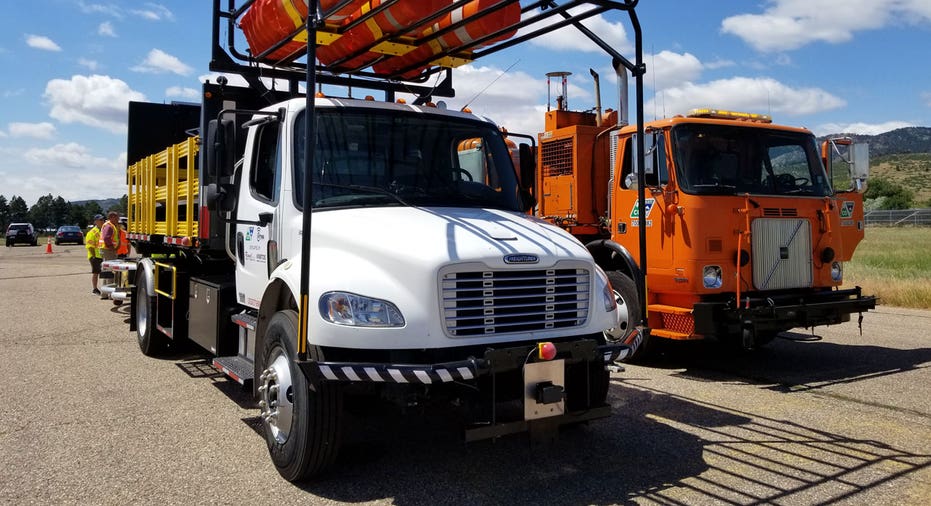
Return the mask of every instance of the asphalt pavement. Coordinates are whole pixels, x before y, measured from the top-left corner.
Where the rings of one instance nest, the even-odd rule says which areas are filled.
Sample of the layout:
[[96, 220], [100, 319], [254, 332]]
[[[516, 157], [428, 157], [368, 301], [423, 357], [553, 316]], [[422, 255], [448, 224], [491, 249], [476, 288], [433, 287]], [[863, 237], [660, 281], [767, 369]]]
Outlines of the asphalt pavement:
[[239, 385], [216, 373], [196, 347], [184, 347], [165, 359], [144, 358], [127, 326], [127, 309], [90, 295], [89, 268], [81, 246], [55, 246], [49, 255], [42, 246], [0, 248], [0, 496], [0, 504], [626, 504], [931, 504], [931, 312], [884, 307], [864, 316], [861, 336], [856, 322], [790, 334], [753, 353], [731, 352], [711, 342], [671, 343], [649, 362], [612, 375], [612, 417], [564, 430], [552, 445], [534, 446], [522, 435], [468, 444], [461, 443], [451, 412], [356, 406], [347, 420], [344, 448], [332, 472], [300, 487], [281, 480], [268, 458], [255, 404]]

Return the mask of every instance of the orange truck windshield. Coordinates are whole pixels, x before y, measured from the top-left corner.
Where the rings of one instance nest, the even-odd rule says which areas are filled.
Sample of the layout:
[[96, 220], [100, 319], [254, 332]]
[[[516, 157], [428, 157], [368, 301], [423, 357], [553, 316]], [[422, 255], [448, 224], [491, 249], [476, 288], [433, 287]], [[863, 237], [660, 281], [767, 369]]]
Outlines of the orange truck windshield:
[[808, 134], [771, 129], [693, 123], [674, 126], [672, 131], [673, 153], [675, 158], [677, 181], [682, 191], [692, 194], [719, 195], [739, 195], [748, 193], [759, 195], [827, 196], [833, 193], [820, 160], [814, 137]]

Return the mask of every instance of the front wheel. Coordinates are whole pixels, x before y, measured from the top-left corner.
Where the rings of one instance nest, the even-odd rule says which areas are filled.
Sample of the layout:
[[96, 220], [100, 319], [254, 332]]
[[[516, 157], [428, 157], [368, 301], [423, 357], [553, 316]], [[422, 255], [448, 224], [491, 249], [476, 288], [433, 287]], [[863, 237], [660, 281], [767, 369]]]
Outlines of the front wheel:
[[636, 284], [630, 277], [618, 271], [606, 271], [607, 275], [611, 284], [618, 307], [619, 317], [618, 327], [605, 331], [604, 334], [607, 341], [613, 343], [623, 343], [631, 346], [631, 352], [627, 359], [628, 362], [635, 362], [646, 357], [649, 351], [649, 337], [639, 336], [639, 345], [636, 345], [634, 333], [641, 314], [641, 309]]
[[[265, 337], [263, 354], [265, 369], [259, 379], [262, 383], [259, 388], [261, 415], [264, 422], [266, 442], [272, 460], [281, 476], [290, 482], [304, 481], [323, 471], [333, 463], [338, 453], [340, 442], [340, 430], [343, 408], [343, 396], [339, 385], [322, 381], [312, 386], [295, 363], [298, 332], [298, 316], [294, 310], [276, 312], [270, 321]], [[311, 359], [322, 360], [320, 350], [313, 347], [310, 351]]]
[[148, 295], [146, 276], [140, 272], [135, 287], [135, 318], [137, 330], [137, 338], [140, 349], [145, 356], [156, 357], [165, 351], [168, 345], [168, 337], [156, 328], [155, 320], [155, 298]]

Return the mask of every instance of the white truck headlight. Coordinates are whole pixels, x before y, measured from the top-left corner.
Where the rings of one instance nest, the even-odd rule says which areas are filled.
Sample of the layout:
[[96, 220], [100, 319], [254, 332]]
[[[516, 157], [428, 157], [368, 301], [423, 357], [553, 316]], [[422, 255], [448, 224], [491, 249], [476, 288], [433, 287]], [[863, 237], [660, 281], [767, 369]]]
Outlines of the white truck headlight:
[[617, 307], [617, 302], [609, 280], [603, 269], [596, 265], [595, 274], [596, 272], [596, 293], [601, 293], [605, 311], [608, 312], [614, 311]]
[[362, 296], [346, 292], [327, 292], [321, 296], [319, 303], [320, 312], [323, 318], [332, 323], [340, 325], [368, 327], [403, 327], [405, 323], [404, 317], [395, 305], [387, 301]]
[[831, 265], [831, 277], [833, 281], [837, 282], [841, 282], [843, 278], [843, 267], [841, 262], [833, 262]]
[[714, 265], [703, 266], [703, 271], [702, 275], [703, 285], [706, 288], [716, 289], [722, 287], [722, 270], [720, 266]]

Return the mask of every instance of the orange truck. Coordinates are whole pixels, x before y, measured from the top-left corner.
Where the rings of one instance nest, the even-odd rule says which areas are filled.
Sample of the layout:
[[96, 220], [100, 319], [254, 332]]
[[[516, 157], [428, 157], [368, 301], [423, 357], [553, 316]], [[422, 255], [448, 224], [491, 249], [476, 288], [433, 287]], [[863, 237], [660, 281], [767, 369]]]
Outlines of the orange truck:
[[692, 110], [689, 114], [645, 123], [642, 144], [635, 128], [615, 111], [567, 111], [564, 85], [555, 109], [546, 113], [545, 132], [539, 134], [535, 186], [538, 216], [564, 227], [586, 244], [601, 267], [607, 272], [623, 313], [620, 326], [609, 333], [616, 341], [637, 340], [633, 359], [645, 356], [658, 339], [693, 340], [712, 337], [749, 349], [768, 343], [781, 332], [794, 328], [838, 324], [875, 307], [875, 297], [862, 295], [860, 287], [842, 289], [844, 262], [849, 261], [864, 234], [863, 197], [868, 170], [868, 146], [845, 139], [828, 139], [821, 146], [807, 129], [774, 124], [769, 116], [711, 109]]

